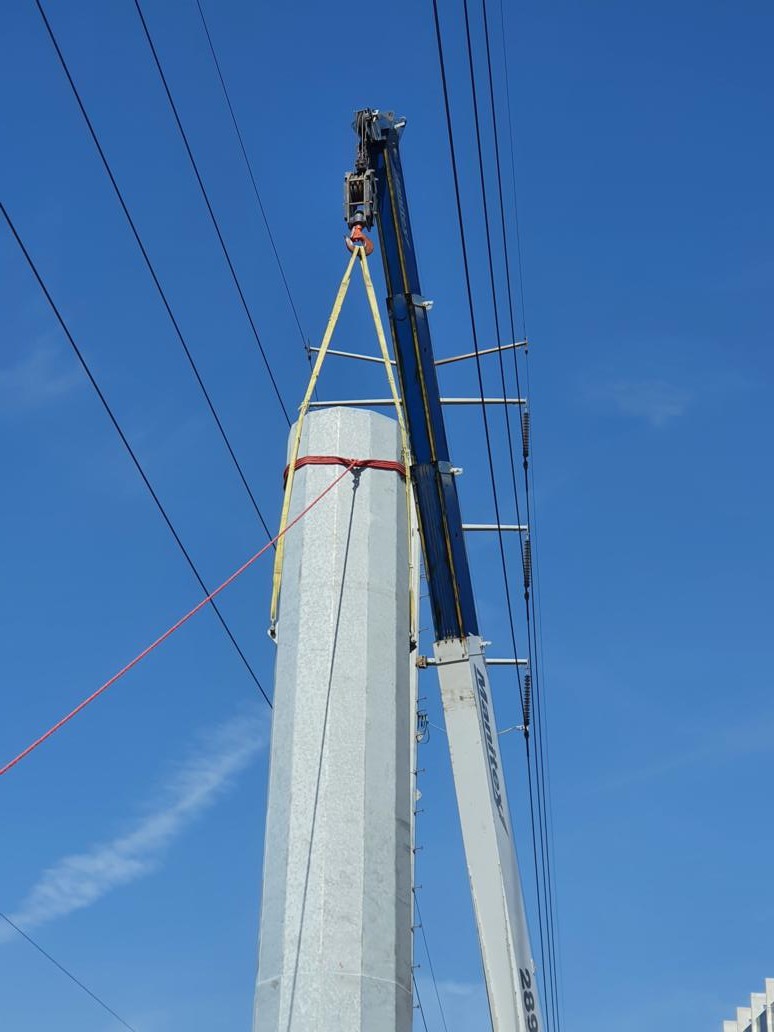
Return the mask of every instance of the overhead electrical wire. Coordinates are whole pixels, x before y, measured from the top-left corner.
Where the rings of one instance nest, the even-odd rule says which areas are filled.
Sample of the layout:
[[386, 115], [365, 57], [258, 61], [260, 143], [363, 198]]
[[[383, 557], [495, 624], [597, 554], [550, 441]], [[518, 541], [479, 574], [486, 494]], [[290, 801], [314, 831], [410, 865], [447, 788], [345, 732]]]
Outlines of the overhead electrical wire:
[[[554, 939], [556, 946], [556, 963], [555, 967], [557, 984], [558, 1004], [563, 1002], [561, 939], [558, 897], [558, 890], [551, 868], [555, 854], [554, 827], [552, 815], [552, 805], [550, 771], [549, 761], [550, 757], [548, 719], [545, 695], [542, 687], [545, 683], [542, 638], [542, 610], [539, 589], [539, 559], [536, 551], [535, 562], [535, 578], [532, 596], [533, 618], [532, 625], [537, 657], [536, 670], [540, 679], [541, 689], [539, 695], [542, 701], [537, 712], [538, 725], [541, 735], [545, 734], [545, 745], [541, 754], [546, 756], [544, 783], [544, 789], [546, 801], [545, 811], [547, 815], [547, 849], [549, 884], [549, 902], [552, 916], [552, 920], [555, 924]], [[534, 501], [530, 510], [533, 523], [537, 529], [536, 505]], [[530, 480], [534, 479], [530, 468]], [[543, 733], [543, 721], [546, 726]]]
[[[535, 600], [537, 593], [538, 563], [536, 550], [535, 555], [535, 570], [529, 604], [532, 610], [531, 630], [533, 641], [532, 653], [536, 657], [532, 666], [535, 679], [535, 722], [537, 730], [536, 763], [539, 762], [539, 787], [542, 794], [542, 834], [546, 870], [545, 879], [547, 890], [548, 918], [551, 931], [550, 948], [552, 959], [552, 975], [554, 983], [554, 996], [557, 1014], [556, 1022], [557, 1032], [561, 1031], [560, 982], [559, 962], [557, 958], [558, 922], [554, 898], [556, 894], [552, 869], [553, 824], [550, 818], [550, 783], [548, 773], [548, 748], [547, 725], [544, 729], [545, 709], [542, 649], [538, 644], [538, 619], [536, 615]], [[534, 505], [530, 505], [528, 495], [527, 510], [531, 525], [536, 528], [536, 518]], [[552, 836], [549, 842], [549, 827]], [[524, 477], [527, 482], [529, 474]]]
[[0, 918], [52, 964], [125, 1028], [133, 1032], [138, 1031], [123, 1018], [99, 996], [87, 986], [55, 958], [10, 918], [4, 913], [0, 911]]
[[[540, 800], [539, 774], [536, 770], [534, 787], [532, 777], [529, 730], [529, 713], [517, 666], [517, 677], [524, 714], [524, 732], [533, 851], [538, 902], [538, 919], [541, 962], [547, 1007], [555, 1014], [547, 900]], [[498, 307], [491, 239], [488, 229], [490, 225], [479, 112], [468, 2], [463, 0], [463, 4], [469, 76], [472, 98], [483, 218], [486, 229], [487, 253], [492, 304], [498, 348], [501, 344]], [[521, 523], [518, 495], [516, 484], [513, 445], [506, 404], [506, 430], [517, 522]], [[495, 474], [491, 450], [487, 450], [498, 528], [500, 523]], [[519, 542], [525, 586], [525, 599], [527, 599], [527, 574], [524, 542], [519, 534]], [[513, 614], [509, 605], [508, 611], [514, 655], [518, 655]], [[508, 577], [505, 563], [502, 533], [498, 530], [499, 535], [506, 594], [508, 600]], [[502, 353], [497, 352], [504, 399], [507, 394]], [[532, 667], [532, 646], [528, 624], [528, 658]], [[543, 875], [543, 889], [541, 893], [540, 878], [541, 871]], [[537, 802], [537, 830], [535, 826], [535, 812]], [[529, 613], [527, 601], [527, 618]]]
[[419, 921], [419, 927], [421, 932], [433, 984], [435, 994], [444, 1030], [448, 1032], [448, 1027], [445, 1014], [440, 995], [428, 942], [423, 921], [416, 891], [414, 889], [414, 901], [415, 907]]
[[512, 189], [514, 208], [515, 238], [516, 236], [521, 306], [523, 337], [528, 340], [526, 320], [526, 314], [520, 220], [519, 215], [518, 197], [512, 111], [511, 105], [509, 67], [505, 25], [504, 6], [503, 0], [500, 0], [500, 17], [504, 64], [510, 150]]
[[412, 968], [412, 979], [417, 1000], [417, 1006], [419, 1010], [423, 1027], [425, 1032], [429, 1032], [425, 1014], [414, 970]]
[[[475, 308], [472, 294], [453, 133], [452, 128], [447, 80], [437, 1], [433, 0], [433, 7], [450, 150], [467, 291], [482, 402], [482, 410], [497, 524], [500, 523], [494, 468], [486, 410], [483, 404], [483, 384], [479, 357], [475, 319]], [[536, 832], [531, 767], [529, 753], [529, 737], [525, 734], [533, 842], [541, 952], [543, 970], [549, 977], [543, 979], [551, 1014], [556, 1014], [554, 966], [548, 926], [550, 912], [546, 888], [545, 861], [538, 865], [537, 850], [538, 836], [540, 840], [541, 861], [543, 857], [543, 826], [541, 818], [541, 787], [536, 783], [538, 805], [538, 832]], [[472, 48], [467, 0], [464, 0], [464, 7], [471, 87], [473, 95], [480, 171], [484, 204], [486, 196]], [[516, 655], [515, 632], [501, 532], [499, 536], [507, 605], [514, 651]], [[498, 322], [497, 306], [491, 245], [488, 234], [488, 219], [485, 206], [485, 222], [487, 230], [487, 242], [496, 326]], [[515, 500], [518, 512], [518, 493], [516, 489], [512, 442], [509, 441]], [[544, 914], [546, 923], [546, 939], [548, 943], [548, 965], [546, 964], [543, 919]], [[523, 714], [525, 710], [521, 681], [516, 668]], [[532, 638], [530, 634], [528, 644], [528, 651], [532, 657]], [[536, 763], [536, 782], [540, 779], [540, 769]], [[543, 868], [543, 890], [541, 890], [540, 868]], [[527, 577], [525, 571], [525, 596], [529, 607], [526, 591]], [[504, 382], [504, 370], [501, 363], [501, 376]], [[522, 544], [522, 563], [524, 566], [524, 553]]]
[[270, 363], [264, 348], [253, 317], [205, 186], [180, 117], [154, 43], [141, 7], [138, 0], [133, 0], [149, 47], [188, 157], [222, 250], [226, 262], [250, 327], [286, 421], [290, 427], [291, 421]]
[[[480, 392], [482, 399], [484, 393], [476, 326], [475, 313], [470, 275], [458, 172], [442, 38], [437, 0], [433, 0], [433, 10], [449, 143], [459, 230], [460, 235], [470, 317]], [[499, 529], [501, 522], [500, 518], [486, 406], [482, 403], [482, 411], [496, 519], [506, 600], [515, 656], [517, 655], [513, 617], [502, 533]], [[539, 893], [538, 867], [532, 789], [531, 769], [528, 760], [527, 765], [532, 825], [533, 852]], [[546, 971], [542, 911], [539, 906], [538, 913], [542, 969]], [[516, 671], [522, 710], [522, 719], [526, 727], [527, 714], [518, 666]]]
[[[489, 279], [497, 349], [502, 345], [493, 253], [491, 236], [488, 230], [490, 222], [479, 112], [478, 95], [476, 85], [468, 6], [465, 0], [464, 9], [468, 63], [473, 106], [479, 177], [484, 224], [486, 228], [486, 243]], [[503, 404], [510, 469], [517, 525], [521, 525], [521, 512], [516, 480], [514, 447], [508, 406], [505, 402], [507, 395], [507, 389], [502, 351], [498, 350], [497, 354], [504, 405]], [[520, 533], [518, 537], [523, 570], [525, 562], [525, 545]], [[515, 651], [515, 631], [511, 620], [511, 631]], [[493, 91], [491, 97], [493, 121], [495, 116]], [[496, 487], [492, 487], [495, 493], [495, 509], [499, 510], [496, 492]], [[520, 389], [517, 375], [517, 393], [520, 398]], [[511, 341], [515, 341], [515, 334], [511, 331]], [[516, 347], [512, 349], [516, 362]], [[493, 471], [493, 485], [497, 482]], [[529, 725], [525, 715], [525, 729]], [[502, 543], [502, 531], [500, 537]]]
[[[37, 267], [20, 236], [4, 204], [0, 200], [0, 210], [26, 261], [86, 375], [152, 499], [205, 595], [210, 593], [194, 561], [183, 543], [168, 514], [115, 415], [51, 295]], [[239, 645], [215, 601], [210, 600], [211, 605], [230, 641], [256, 686], [270, 708], [272, 704], [250, 663]]]
[[[546, 792], [545, 753], [543, 738], [542, 698], [534, 614], [534, 587], [530, 571], [525, 570], [525, 608], [530, 668], [533, 681], [536, 734], [536, 748], [534, 752], [535, 776], [547, 946], [548, 954], [549, 1000], [555, 1028], [560, 1029], [552, 876], [547, 826], [548, 822]], [[486, 0], [482, 0], [482, 10], [497, 178], [503, 248], [512, 336], [515, 336], [509, 254], [506, 229], [498, 132]], [[466, 22], [469, 62], [474, 101], [474, 109], [485, 224], [489, 227], [489, 222], [483, 166], [473, 61], [466, 2]], [[524, 453], [524, 482], [528, 523], [532, 529], [528, 469], [528, 450], [525, 442]], [[493, 303], [497, 324], [497, 303], [489, 233], [487, 242]], [[517, 515], [519, 507], [512, 447], [509, 439], [509, 447]], [[514, 348], [514, 365], [517, 389], [520, 394], [520, 385], [517, 356]], [[523, 301], [523, 284], [521, 254], [519, 249], [519, 268]], [[530, 534], [530, 549], [528, 561], [531, 567], [532, 539]], [[525, 561], [524, 547], [522, 543], [522, 565]]]
[[52, 27], [40, 0], [34, 0], [94, 144], [154, 284], [171, 322], [177, 338], [182, 348], [228, 452], [255, 511], [268, 537], [272, 537], [271, 532], [240, 464], [210, 395], [204, 383], [198, 368], [142, 239], [100, 141], [99, 137], [89, 116]]
[[268, 542], [235, 570], [215, 589], [209, 593], [99, 687], [18, 754], [0, 768], [0, 776], [4, 775], [29, 755], [110, 688], [119, 680], [155, 650], [209, 603], [213, 604], [214, 598], [221, 593], [248, 569], [294, 526], [302, 520], [348, 473], [361, 464], [357, 459], [347, 460], [346, 468], [336, 477], [308, 504]]
[[[506, 602], [511, 628], [514, 626], [504, 546], [502, 535], [495, 475], [489, 422], [484, 397], [483, 377], [479, 351], [477, 325], [468, 257], [467, 242], [464, 226], [459, 179], [452, 126], [445, 62], [438, 10], [437, 0], [433, 0], [433, 7], [447, 127], [454, 184], [458, 223], [461, 243], [466, 289], [474, 348], [483, 422], [490, 476], [503, 572]], [[524, 702], [519, 676], [519, 689], [523, 711]], [[516, 647], [514, 642], [514, 655], [516, 655]]]
[[[527, 613], [529, 635], [530, 612], [534, 661], [531, 665], [535, 682], [535, 708], [537, 732], [537, 751], [540, 760], [543, 821], [547, 875], [549, 918], [552, 938], [551, 946], [555, 997], [557, 1010], [557, 1027], [561, 1029], [560, 984], [561, 966], [557, 958], [558, 912], [554, 900], [556, 890], [551, 869], [553, 846], [553, 824], [551, 820], [550, 779], [547, 717], [543, 692], [542, 619], [540, 609], [538, 555], [534, 548], [535, 566]], [[517, 186], [516, 163], [510, 90], [509, 66], [503, 1], [500, 0], [500, 24], [503, 55], [512, 192], [523, 336], [527, 339], [526, 313], [521, 235]], [[482, 0], [488, 74], [491, 99], [498, 188], [511, 332], [515, 334], [514, 305], [506, 228], [497, 120], [495, 110], [492, 64], [486, 0]], [[533, 544], [537, 536], [537, 519], [534, 503], [534, 462], [529, 462], [525, 445], [524, 466], [524, 484], [528, 523], [530, 527], [530, 539]], [[524, 355], [527, 397], [530, 398], [529, 367], [529, 354], [526, 348]], [[521, 393], [517, 356], [514, 349], [514, 364], [517, 392]]]
[[[534, 589], [531, 573], [525, 569], [525, 611], [530, 669], [533, 686], [536, 734], [536, 746], [534, 756], [540, 856], [543, 884], [547, 949], [549, 957], [548, 975], [550, 980], [549, 1002], [552, 1012], [554, 1027], [560, 1029], [556, 965], [555, 930], [552, 883], [547, 828], [542, 707], [537, 655], [537, 641], [534, 635]], [[515, 336], [508, 242], [506, 229], [498, 130], [486, 0], [482, 0], [482, 10], [499, 205], [511, 332]], [[485, 226], [490, 224], [482, 154], [481, 137], [476, 96], [472, 50], [469, 28], [466, 21], [469, 63], [474, 100], [474, 111]], [[496, 326], [498, 323], [496, 293], [490, 234], [486, 233], [492, 296]], [[524, 445], [524, 483], [528, 522], [531, 529], [530, 518], [528, 465], [528, 447]], [[516, 486], [514, 458], [509, 426], [508, 431], [510, 462], [517, 516], [520, 511]], [[520, 380], [516, 352], [513, 348], [517, 390], [520, 394]], [[500, 370], [505, 394], [504, 372], [501, 353]], [[532, 538], [530, 533], [529, 565], [531, 566]], [[522, 565], [525, 561], [524, 543], [522, 543]]]
[[301, 322], [297, 306], [293, 297], [283, 263], [269, 222], [242, 134], [214, 45], [207, 21], [200, 0], [196, 0], [198, 10], [204, 31], [225, 99], [256, 200], [269, 240], [291, 309], [304, 347], [307, 348], [307, 340]]
[[[490, 39], [486, 0], [482, 0], [485, 44], [490, 105], [491, 109], [500, 220], [508, 302], [508, 310], [510, 330], [513, 340], [516, 333], [514, 300], [512, 288], [510, 252], [507, 233], [497, 114], [495, 99]], [[517, 231], [519, 280], [521, 285], [522, 314], [524, 311], [524, 295], [520, 238]], [[514, 367], [517, 389], [520, 394], [519, 373], [516, 349], [513, 349]], [[510, 100], [508, 96], [508, 113], [510, 126]], [[525, 341], [527, 338], [525, 325], [523, 325]]]

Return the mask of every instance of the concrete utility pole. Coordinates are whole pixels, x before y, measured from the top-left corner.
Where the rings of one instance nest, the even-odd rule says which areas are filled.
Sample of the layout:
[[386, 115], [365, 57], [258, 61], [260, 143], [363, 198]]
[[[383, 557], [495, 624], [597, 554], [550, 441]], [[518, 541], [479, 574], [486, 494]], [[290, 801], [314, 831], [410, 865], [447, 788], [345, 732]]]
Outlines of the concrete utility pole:
[[[411, 924], [412, 742], [415, 719], [411, 703], [409, 635], [409, 561], [405, 484], [395, 471], [364, 469], [347, 477], [287, 535], [279, 618], [259, 952], [253, 1032], [410, 1032], [412, 1023]], [[313, 412], [305, 419], [299, 456], [329, 455], [402, 461], [396, 421], [372, 412], [340, 407]], [[317, 496], [342, 470], [337, 465], [307, 465], [296, 469], [290, 519]]]

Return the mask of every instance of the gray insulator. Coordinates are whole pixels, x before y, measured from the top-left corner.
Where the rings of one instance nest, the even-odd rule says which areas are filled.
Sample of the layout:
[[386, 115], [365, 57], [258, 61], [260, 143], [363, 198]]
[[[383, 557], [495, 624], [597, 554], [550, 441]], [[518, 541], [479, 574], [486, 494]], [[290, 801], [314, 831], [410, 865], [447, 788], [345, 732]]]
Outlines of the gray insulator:
[[530, 587], [532, 575], [532, 567], [531, 544], [530, 538], [526, 537], [524, 541], [523, 551], [524, 586], [526, 590]]
[[524, 675], [523, 688], [523, 704], [524, 712], [523, 716], [525, 732], [530, 726], [531, 706], [531, 695], [532, 691], [531, 678], [531, 674], [528, 673]]
[[523, 457], [525, 460], [528, 458], [530, 449], [530, 415], [529, 411], [525, 409], [522, 413], [521, 427], [522, 433]]

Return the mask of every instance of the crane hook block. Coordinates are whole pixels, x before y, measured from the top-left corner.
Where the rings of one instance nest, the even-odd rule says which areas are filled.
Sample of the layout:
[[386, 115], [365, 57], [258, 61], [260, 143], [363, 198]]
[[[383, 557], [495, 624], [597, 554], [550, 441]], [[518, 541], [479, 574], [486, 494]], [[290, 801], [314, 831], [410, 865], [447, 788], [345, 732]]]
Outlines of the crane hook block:
[[365, 251], [365, 256], [370, 256], [374, 249], [374, 243], [363, 231], [360, 225], [355, 224], [349, 236], [345, 237], [345, 244], [350, 252], [354, 252], [356, 247], [363, 247]]

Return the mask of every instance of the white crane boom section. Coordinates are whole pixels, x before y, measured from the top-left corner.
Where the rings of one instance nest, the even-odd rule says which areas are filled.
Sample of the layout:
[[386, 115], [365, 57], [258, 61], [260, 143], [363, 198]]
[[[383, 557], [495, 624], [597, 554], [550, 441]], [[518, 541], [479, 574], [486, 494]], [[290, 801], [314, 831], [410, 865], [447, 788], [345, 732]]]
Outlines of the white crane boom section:
[[535, 976], [501, 758], [493, 704], [481, 638], [472, 636], [434, 644], [465, 852], [494, 1032], [539, 1032], [542, 1027]]

